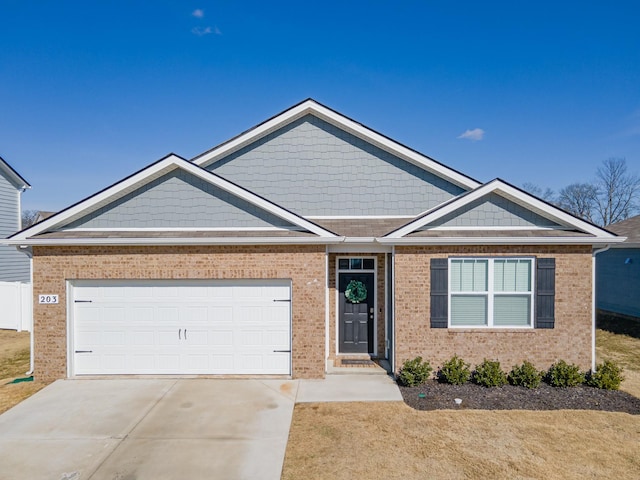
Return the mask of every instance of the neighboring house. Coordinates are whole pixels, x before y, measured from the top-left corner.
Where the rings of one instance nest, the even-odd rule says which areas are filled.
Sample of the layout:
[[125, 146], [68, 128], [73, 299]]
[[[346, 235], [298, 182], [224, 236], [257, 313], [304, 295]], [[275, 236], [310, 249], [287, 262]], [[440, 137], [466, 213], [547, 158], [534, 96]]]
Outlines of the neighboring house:
[[46, 219], [55, 214], [57, 212], [43, 211], [38, 211], [37, 215], [34, 221], [34, 224]]
[[[5, 238], [15, 233], [21, 229], [21, 194], [30, 187], [29, 183], [23, 178], [4, 160], [0, 156], [0, 238]], [[30, 282], [30, 260], [27, 255], [18, 251], [14, 246], [0, 245], [0, 282]]]
[[625, 242], [617, 245], [597, 255], [596, 284], [596, 290], [597, 308], [605, 312], [635, 317], [640, 319], [640, 215], [610, 225], [605, 228], [618, 235], [626, 237]]
[[11, 238], [10, 243], [30, 246], [33, 252], [35, 307], [35, 374], [44, 379], [106, 374], [205, 374], [290, 375], [296, 378], [322, 378], [331, 364], [340, 365], [344, 359], [386, 358], [396, 372], [404, 360], [420, 355], [436, 367], [456, 353], [471, 363], [498, 358], [506, 368], [528, 359], [543, 369], [560, 358], [589, 369], [593, 357], [592, 250], [624, 240], [498, 179], [483, 184], [311, 100], [305, 101], [189, 161], [172, 154]]

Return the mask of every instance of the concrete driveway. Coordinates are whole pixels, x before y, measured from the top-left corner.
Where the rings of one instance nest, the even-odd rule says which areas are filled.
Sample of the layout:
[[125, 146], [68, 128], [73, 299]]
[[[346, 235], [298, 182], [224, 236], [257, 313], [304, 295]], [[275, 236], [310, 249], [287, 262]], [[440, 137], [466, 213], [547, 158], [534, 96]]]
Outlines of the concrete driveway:
[[82, 480], [201, 479], [280, 479], [283, 462], [298, 385], [296, 381], [276, 380], [161, 379], [108, 379], [102, 380], [59, 380], [0, 416], [0, 477], [10, 479]]

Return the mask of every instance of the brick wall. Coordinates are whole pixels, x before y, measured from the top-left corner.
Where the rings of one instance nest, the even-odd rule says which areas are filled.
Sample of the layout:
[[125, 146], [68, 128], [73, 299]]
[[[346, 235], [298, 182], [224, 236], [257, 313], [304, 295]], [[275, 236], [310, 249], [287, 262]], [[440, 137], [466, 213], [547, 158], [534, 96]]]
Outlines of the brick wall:
[[[35, 377], [41, 381], [67, 377], [67, 313], [66, 280], [81, 279], [251, 279], [269, 278], [292, 279], [292, 372], [294, 378], [320, 378], [324, 377], [325, 337], [325, 246], [209, 246], [107, 247], [34, 247], [33, 265], [34, 285], [34, 303]], [[35, 296], [40, 293], [60, 295], [60, 303], [56, 305], [39, 305]]]
[[[456, 353], [473, 366], [486, 358], [499, 360], [505, 370], [524, 360], [529, 360], [541, 368], [548, 368], [555, 360], [562, 359], [588, 370], [591, 363], [592, 281], [591, 246], [518, 246], [410, 247], [396, 247], [395, 266], [395, 364], [398, 369], [405, 360], [413, 358], [419, 355], [431, 362], [432, 366], [438, 367]], [[555, 329], [430, 329], [430, 258], [446, 258], [451, 255], [462, 256], [532, 256], [556, 259]]]

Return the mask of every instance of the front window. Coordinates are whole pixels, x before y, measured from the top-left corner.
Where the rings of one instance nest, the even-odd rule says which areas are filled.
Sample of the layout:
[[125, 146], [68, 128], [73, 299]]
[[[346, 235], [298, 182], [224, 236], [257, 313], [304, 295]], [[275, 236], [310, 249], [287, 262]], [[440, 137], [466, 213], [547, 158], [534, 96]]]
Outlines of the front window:
[[533, 258], [455, 258], [450, 260], [449, 269], [450, 314], [449, 323], [451, 327], [531, 327], [533, 314]]

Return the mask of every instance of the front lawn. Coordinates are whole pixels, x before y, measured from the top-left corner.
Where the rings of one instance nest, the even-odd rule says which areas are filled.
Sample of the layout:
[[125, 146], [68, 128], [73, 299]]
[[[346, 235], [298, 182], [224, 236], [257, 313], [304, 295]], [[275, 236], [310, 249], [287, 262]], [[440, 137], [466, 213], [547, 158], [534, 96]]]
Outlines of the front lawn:
[[[534, 479], [637, 478], [640, 467], [637, 445], [640, 438], [640, 416], [624, 413], [578, 410], [533, 411], [517, 410], [488, 411], [484, 410], [451, 410], [417, 411], [402, 403], [345, 403], [299, 404], [295, 407], [282, 478], [288, 480], [299, 479], [329, 479], [377, 478], [411, 480], [415, 479], [524, 478]], [[625, 326], [603, 323], [597, 333], [597, 350], [598, 362], [608, 359], [616, 361], [625, 368], [622, 390], [640, 398], [640, 325], [634, 324]]]

